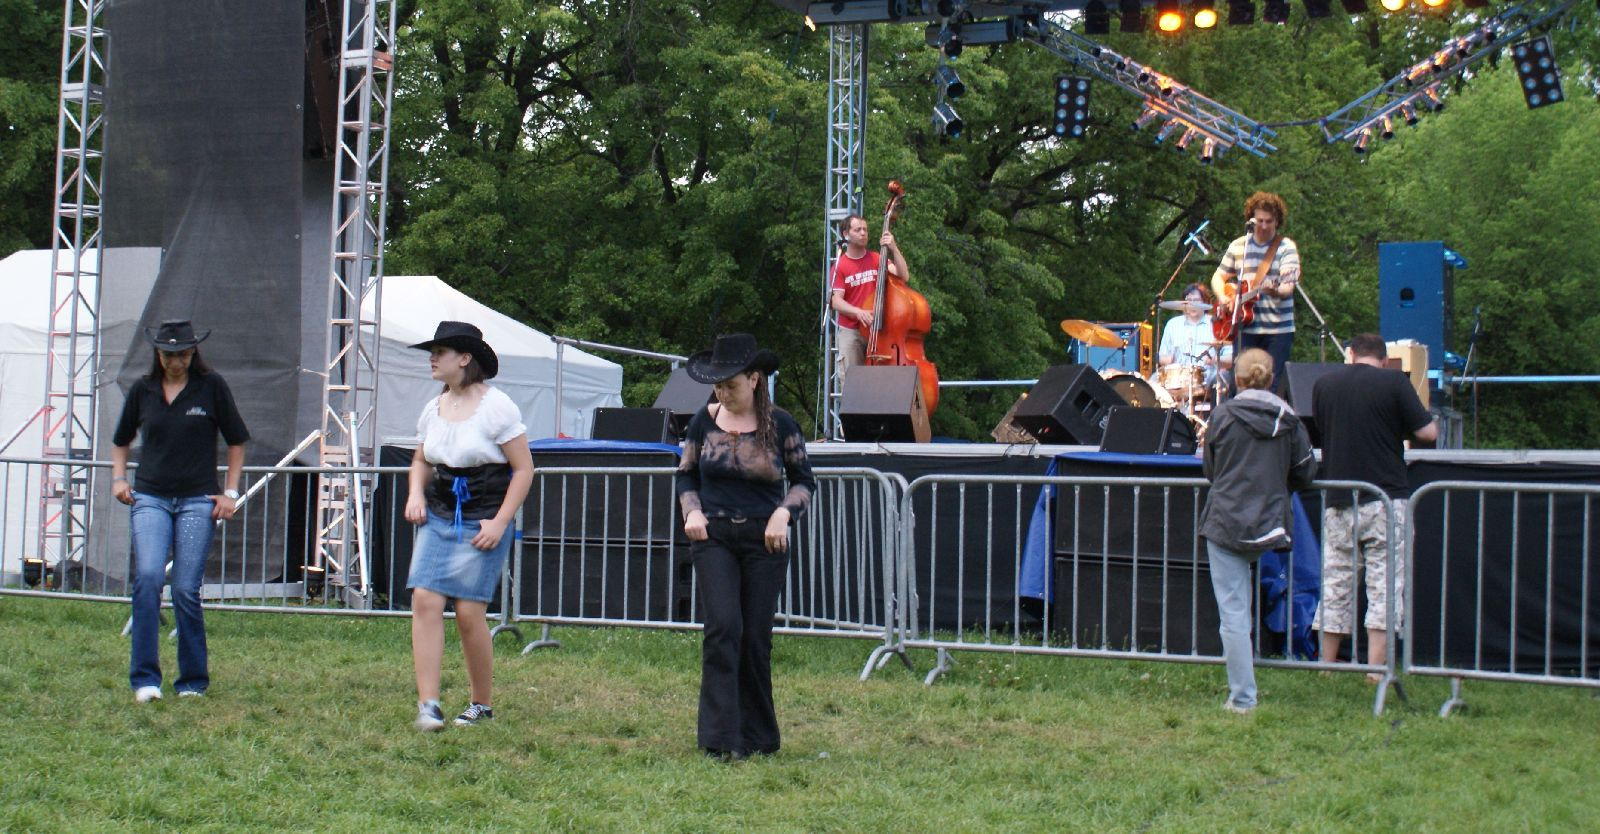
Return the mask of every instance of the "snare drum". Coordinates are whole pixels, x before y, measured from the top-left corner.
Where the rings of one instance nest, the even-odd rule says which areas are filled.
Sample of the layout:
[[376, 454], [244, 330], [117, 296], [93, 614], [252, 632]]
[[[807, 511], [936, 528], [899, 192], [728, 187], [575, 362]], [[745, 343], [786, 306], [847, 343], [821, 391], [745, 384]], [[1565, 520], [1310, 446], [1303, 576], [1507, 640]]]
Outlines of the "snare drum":
[[1173, 364], [1160, 368], [1157, 377], [1160, 387], [1171, 393], [1175, 398], [1181, 401], [1189, 399], [1192, 393], [1195, 398], [1205, 398], [1205, 368], [1199, 365], [1181, 365]]

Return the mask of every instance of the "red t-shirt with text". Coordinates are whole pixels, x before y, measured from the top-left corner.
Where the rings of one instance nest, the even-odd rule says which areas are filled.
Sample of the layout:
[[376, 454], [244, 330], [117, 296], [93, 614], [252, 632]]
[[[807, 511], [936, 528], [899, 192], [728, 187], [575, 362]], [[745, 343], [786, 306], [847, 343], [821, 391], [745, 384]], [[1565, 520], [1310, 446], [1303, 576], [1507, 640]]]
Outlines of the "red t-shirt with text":
[[[852, 258], [842, 253], [836, 261], [831, 285], [834, 292], [842, 291], [845, 302], [856, 307], [866, 306], [867, 300], [875, 295], [876, 282], [880, 264], [880, 252], [869, 250], [860, 258]], [[861, 323], [853, 316], [842, 313], [838, 316], [842, 327], [860, 327]]]

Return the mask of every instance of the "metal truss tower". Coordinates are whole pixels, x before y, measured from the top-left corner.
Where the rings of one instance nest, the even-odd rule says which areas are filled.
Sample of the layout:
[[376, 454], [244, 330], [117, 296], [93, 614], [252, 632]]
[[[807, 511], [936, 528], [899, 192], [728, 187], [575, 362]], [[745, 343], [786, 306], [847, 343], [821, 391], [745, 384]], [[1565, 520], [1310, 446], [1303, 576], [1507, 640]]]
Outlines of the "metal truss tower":
[[101, 145], [106, 81], [105, 31], [101, 26], [102, 0], [66, 0], [64, 7], [52, 241], [50, 311], [47, 347], [42, 457], [63, 462], [47, 464], [40, 484], [39, 554], [47, 564], [67, 565], [81, 557], [86, 540], [92, 467], [77, 464], [92, 459], [96, 406], [95, 374], [99, 340], [98, 309], [103, 250], [101, 188], [103, 153]]
[[820, 311], [822, 364], [819, 373], [820, 432], [830, 438], [841, 439], [843, 435], [839, 415], [842, 381], [837, 371], [836, 327], [829, 302], [832, 272], [843, 242], [838, 222], [852, 213], [862, 213], [867, 95], [867, 76], [868, 24], [829, 27], [830, 61], [828, 95], [826, 210], [823, 237], [824, 245]]
[[[326, 471], [319, 477], [317, 563], [325, 570], [328, 587], [338, 589], [348, 604], [366, 608], [370, 603], [365, 508], [371, 489], [370, 478], [351, 470], [377, 462], [376, 411], [390, 122], [396, 21], [394, 0], [343, 0], [339, 63], [338, 126], [328, 279], [327, 326], [319, 465]], [[371, 297], [371, 319], [362, 318], [363, 305]]]

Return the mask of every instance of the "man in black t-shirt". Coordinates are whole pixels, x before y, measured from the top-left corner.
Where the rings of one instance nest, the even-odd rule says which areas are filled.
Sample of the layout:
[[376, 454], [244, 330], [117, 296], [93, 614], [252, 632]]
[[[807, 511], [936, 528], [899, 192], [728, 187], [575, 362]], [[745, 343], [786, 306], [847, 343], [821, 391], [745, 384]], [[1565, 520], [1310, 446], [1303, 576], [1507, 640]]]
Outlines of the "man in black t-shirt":
[[1320, 632], [1321, 659], [1333, 662], [1345, 637], [1352, 633], [1356, 573], [1365, 568], [1367, 605], [1364, 621], [1367, 637], [1367, 662], [1376, 665], [1387, 661], [1388, 571], [1394, 572], [1394, 611], [1397, 628], [1403, 614], [1406, 504], [1410, 491], [1404, 457], [1404, 438], [1430, 443], [1437, 437], [1437, 427], [1404, 373], [1383, 368], [1387, 345], [1378, 334], [1364, 333], [1351, 340], [1351, 363], [1320, 378], [1313, 388], [1313, 415], [1323, 439], [1320, 479], [1369, 482], [1384, 491], [1395, 508], [1394, 539], [1390, 538], [1382, 500], [1347, 490], [1329, 490], [1325, 497], [1321, 600], [1312, 627]]

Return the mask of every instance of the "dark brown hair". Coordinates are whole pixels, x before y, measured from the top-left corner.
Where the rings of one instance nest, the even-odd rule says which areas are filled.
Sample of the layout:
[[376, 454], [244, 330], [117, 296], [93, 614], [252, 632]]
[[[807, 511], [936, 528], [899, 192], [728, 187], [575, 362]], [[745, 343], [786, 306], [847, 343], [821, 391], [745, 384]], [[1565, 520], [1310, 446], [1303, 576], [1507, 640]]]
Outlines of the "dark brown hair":
[[[460, 387], [464, 389], [478, 383], [485, 382], [487, 377], [475, 354], [465, 351], [461, 351], [469, 357], [469, 362], [463, 367]], [[449, 387], [446, 383], [440, 393], [448, 392]]]
[[[201, 376], [211, 373], [213, 369], [202, 358], [198, 346], [196, 346], [188, 368], [188, 375]], [[160, 358], [162, 351], [157, 348], [153, 348], [153, 357], [151, 367], [145, 378], [157, 383], [164, 378], [164, 370]]]
[[1244, 215], [1247, 221], [1253, 218], [1256, 212], [1263, 209], [1269, 212], [1275, 219], [1280, 231], [1286, 220], [1287, 214], [1286, 205], [1280, 196], [1274, 193], [1257, 191], [1246, 200]]
[[1381, 335], [1369, 332], [1357, 334], [1352, 338], [1349, 346], [1351, 353], [1355, 356], [1374, 358], [1381, 360], [1387, 358], [1387, 345]]

